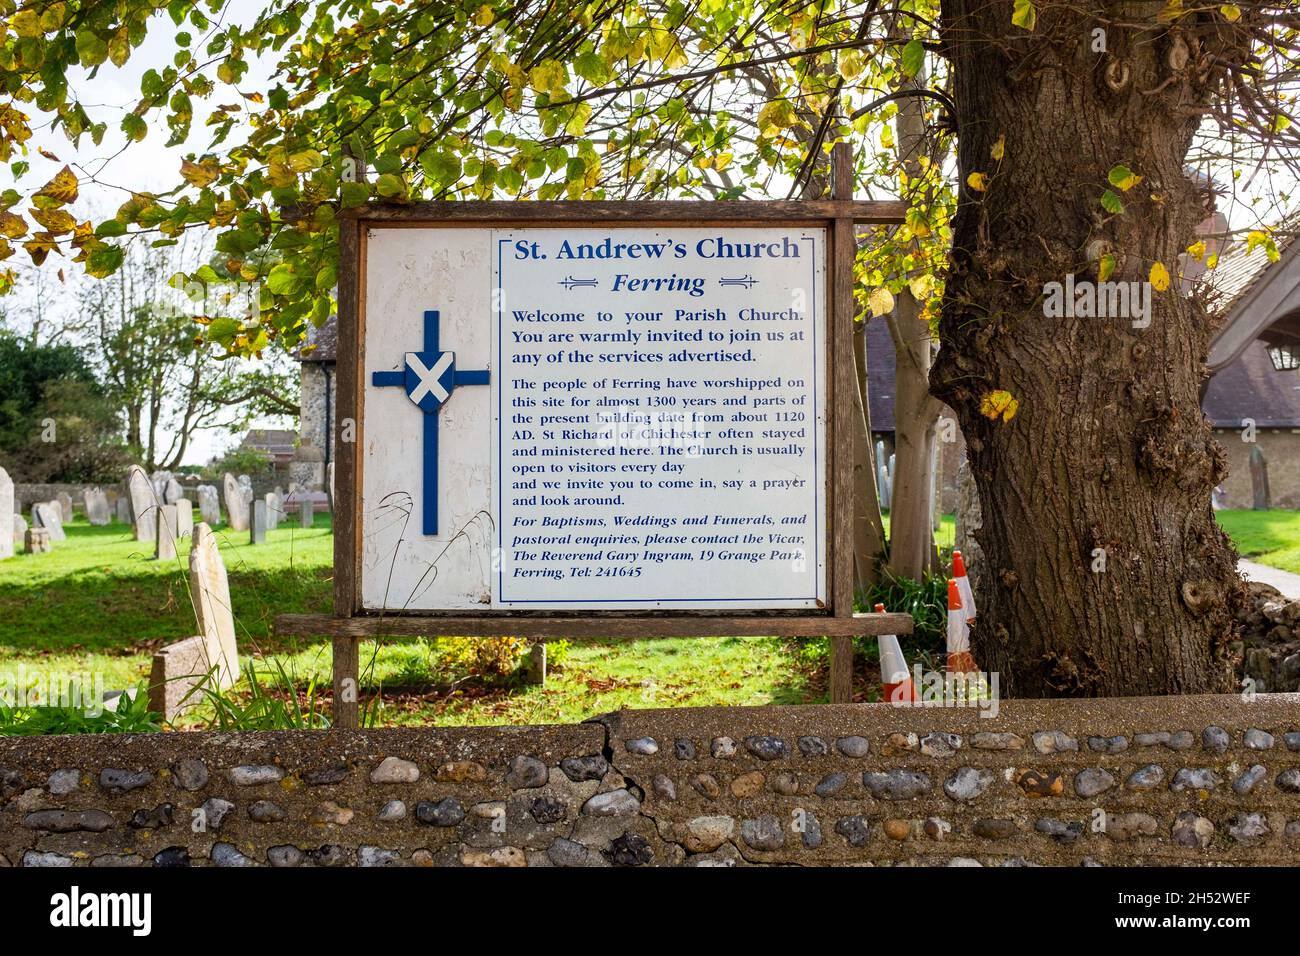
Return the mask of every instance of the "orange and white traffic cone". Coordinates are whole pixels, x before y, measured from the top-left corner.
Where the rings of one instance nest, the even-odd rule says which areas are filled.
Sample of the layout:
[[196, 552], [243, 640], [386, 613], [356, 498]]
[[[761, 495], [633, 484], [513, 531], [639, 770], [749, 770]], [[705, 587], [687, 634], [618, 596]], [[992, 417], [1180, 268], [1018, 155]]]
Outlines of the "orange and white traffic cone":
[[[910, 704], [919, 700], [897, 637], [891, 634], [878, 636], [878, 644], [884, 700], [897, 706]], [[885, 613], [884, 604], [875, 604], [873, 610], [877, 613]]]
[[965, 617], [968, 622], [974, 620], [976, 613], [976, 606], [974, 601], [973, 594], [961, 551], [953, 550], [952, 578], [956, 581]]
[[948, 612], [946, 669], [950, 673], [970, 673], [978, 670], [970, 650], [968, 620], [964, 609], [958, 581], [951, 578], [948, 583]]

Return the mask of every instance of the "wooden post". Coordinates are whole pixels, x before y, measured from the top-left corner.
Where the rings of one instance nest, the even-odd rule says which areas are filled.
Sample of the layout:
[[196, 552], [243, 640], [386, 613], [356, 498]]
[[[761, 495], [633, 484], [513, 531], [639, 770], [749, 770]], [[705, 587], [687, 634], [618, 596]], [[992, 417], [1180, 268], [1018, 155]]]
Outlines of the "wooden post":
[[[853, 536], [854, 499], [852, 477], [856, 443], [854, 391], [857, 387], [856, 364], [853, 355], [853, 320], [854, 316], [853, 273], [856, 250], [854, 223], [850, 217], [840, 216], [834, 219], [832, 248], [833, 252], [830, 313], [833, 319], [829, 343], [832, 378], [831, 396], [833, 457], [831, 565], [833, 610], [836, 618], [852, 617], [854, 611]], [[831, 636], [830, 703], [852, 702], [853, 637], [847, 635]], [[852, 151], [848, 143], [840, 142], [832, 147], [831, 199], [851, 200], [853, 191]]]
[[340, 729], [359, 729], [359, 640], [350, 636], [335, 636], [332, 641], [333, 659], [333, 691], [334, 695], [333, 714], [333, 727]]

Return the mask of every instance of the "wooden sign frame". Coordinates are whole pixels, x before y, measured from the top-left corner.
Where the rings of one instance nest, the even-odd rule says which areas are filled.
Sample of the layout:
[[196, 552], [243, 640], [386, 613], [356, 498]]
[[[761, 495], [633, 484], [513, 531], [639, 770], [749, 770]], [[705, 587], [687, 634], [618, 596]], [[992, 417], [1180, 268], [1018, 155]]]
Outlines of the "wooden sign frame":
[[[334, 485], [334, 615], [283, 615], [275, 622], [278, 634], [330, 636], [334, 639], [335, 726], [357, 726], [358, 640], [380, 636], [423, 636], [434, 632], [470, 636], [518, 635], [534, 640], [598, 637], [620, 639], [707, 636], [830, 636], [832, 640], [832, 701], [851, 700], [849, 681], [853, 636], [912, 632], [913, 621], [907, 613], [855, 614], [853, 533], [857, 371], [853, 353], [856, 310], [853, 282], [857, 224], [893, 224], [903, 221], [906, 203], [852, 201], [850, 155], [844, 145], [835, 148], [832, 199], [815, 201], [443, 202], [368, 205], [340, 213], [336, 421], [352, 420], [355, 440], [336, 443]], [[827, 603], [816, 611], [765, 610], [557, 611], [530, 610], [379, 612], [361, 607], [362, 513], [360, 505], [365, 396], [365, 252], [369, 230], [437, 225], [588, 226], [593, 222], [671, 226], [698, 225], [796, 225], [827, 229], [827, 403], [826, 407]]]

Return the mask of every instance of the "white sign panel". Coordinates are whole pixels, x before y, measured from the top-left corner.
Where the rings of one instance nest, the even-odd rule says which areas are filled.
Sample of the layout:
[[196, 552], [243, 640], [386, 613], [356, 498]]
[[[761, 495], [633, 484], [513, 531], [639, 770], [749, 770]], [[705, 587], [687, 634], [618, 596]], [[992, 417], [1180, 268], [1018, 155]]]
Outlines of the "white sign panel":
[[366, 259], [365, 447], [363, 465], [363, 604], [370, 608], [409, 609], [715, 610], [815, 608], [826, 602], [826, 356], [825, 229], [804, 227], [610, 227], [390, 229], [369, 232]]

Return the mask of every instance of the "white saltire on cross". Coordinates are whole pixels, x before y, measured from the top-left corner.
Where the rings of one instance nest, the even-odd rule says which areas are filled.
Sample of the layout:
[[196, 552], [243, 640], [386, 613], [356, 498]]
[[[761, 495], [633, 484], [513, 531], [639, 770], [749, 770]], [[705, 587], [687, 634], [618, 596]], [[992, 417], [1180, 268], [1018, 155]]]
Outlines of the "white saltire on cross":
[[438, 415], [457, 385], [487, 385], [491, 377], [488, 370], [458, 371], [455, 366], [455, 352], [441, 351], [439, 344], [439, 310], [429, 310], [424, 313], [424, 350], [405, 354], [405, 366], [402, 371], [372, 371], [372, 384], [377, 387], [403, 386], [408, 397], [424, 414], [423, 485], [422, 526], [424, 535], [436, 535], [438, 531], [438, 484]]

